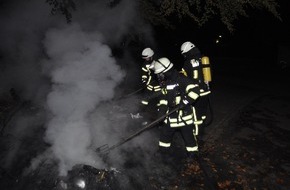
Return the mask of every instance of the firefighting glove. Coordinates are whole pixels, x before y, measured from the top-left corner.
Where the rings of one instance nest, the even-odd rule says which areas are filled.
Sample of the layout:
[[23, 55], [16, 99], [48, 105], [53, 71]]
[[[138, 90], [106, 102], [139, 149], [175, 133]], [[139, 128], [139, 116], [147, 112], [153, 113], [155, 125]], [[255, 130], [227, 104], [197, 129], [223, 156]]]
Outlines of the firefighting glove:
[[160, 120], [157, 125], [159, 126], [159, 128], [163, 126], [164, 126], [165, 123], [164, 122], [166, 119], [165, 115], [166, 113], [166, 109], [163, 107], [161, 107], [161, 110], [159, 107], [157, 115], [157, 119], [161, 119]]
[[147, 86], [147, 79], [142, 79], [142, 83], [141, 83], [144, 87]]
[[157, 114], [157, 119], [165, 115], [166, 113], [166, 107], [162, 106], [160, 107], [159, 107], [157, 111], [158, 111]]
[[182, 109], [191, 103], [187, 100], [185, 99], [181, 101], [179, 105], [179, 108]]

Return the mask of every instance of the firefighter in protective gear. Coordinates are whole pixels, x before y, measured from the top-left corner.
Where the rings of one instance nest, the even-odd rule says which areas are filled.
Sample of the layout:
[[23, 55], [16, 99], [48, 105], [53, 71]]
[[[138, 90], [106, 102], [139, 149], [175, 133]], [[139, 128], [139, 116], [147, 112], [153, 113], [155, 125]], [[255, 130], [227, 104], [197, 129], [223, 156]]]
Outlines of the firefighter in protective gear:
[[197, 102], [196, 101], [195, 107], [197, 111], [198, 119], [202, 122], [204, 122], [206, 118], [208, 105], [208, 96], [211, 92], [209, 86], [208, 81], [205, 80], [203, 72], [203, 66], [201, 62], [202, 56], [201, 52], [200, 51], [192, 42], [188, 41], [184, 42], [181, 46], [181, 53], [185, 59], [185, 61], [182, 69], [182, 73], [186, 76], [190, 78], [195, 79], [197, 80], [200, 88], [200, 96], [201, 96]]
[[148, 105], [150, 100], [155, 98], [160, 92], [161, 88], [160, 87], [156, 76], [153, 71], [154, 65], [154, 57], [153, 59], [154, 51], [150, 48], [145, 48], [142, 52], [142, 57], [144, 60], [144, 62], [142, 66], [142, 75], [141, 73], [142, 84], [145, 85], [146, 90], [145, 95], [141, 102], [144, 105]]
[[162, 95], [158, 103], [158, 108], [159, 116], [167, 113], [178, 107], [180, 108], [167, 117], [166, 117], [160, 130], [160, 134], [159, 149], [161, 153], [168, 152], [175, 132], [180, 131], [185, 142], [187, 152], [189, 157], [193, 158], [198, 156], [198, 146], [197, 141], [196, 134], [198, 130], [198, 121], [196, 115], [195, 108], [191, 105], [198, 99], [200, 90], [198, 84], [196, 80], [190, 79], [179, 73], [177, 70], [173, 69], [173, 65], [168, 58], [160, 58], [155, 62], [154, 71], [157, 75], [162, 89]]

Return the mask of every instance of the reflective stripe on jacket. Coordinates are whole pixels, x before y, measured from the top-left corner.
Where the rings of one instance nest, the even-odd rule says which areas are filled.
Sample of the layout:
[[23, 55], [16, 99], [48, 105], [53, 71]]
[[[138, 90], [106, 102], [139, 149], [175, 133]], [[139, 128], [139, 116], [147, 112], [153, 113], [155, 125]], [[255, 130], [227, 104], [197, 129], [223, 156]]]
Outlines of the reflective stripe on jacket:
[[164, 120], [165, 123], [169, 123], [171, 127], [181, 127], [186, 125], [197, 124], [201, 124], [203, 120], [198, 121], [196, 116], [195, 109], [191, 104], [199, 97], [200, 90], [196, 80], [191, 80], [183, 75], [179, 74], [178, 72], [174, 72], [172, 78], [166, 82], [166, 86], [162, 90], [163, 95], [158, 104], [159, 110], [162, 114], [168, 113], [177, 106], [181, 104], [188, 104], [176, 112], [172, 114]]
[[141, 77], [142, 83], [146, 85], [146, 88], [150, 91], [160, 91], [161, 89], [159, 84], [157, 80], [154, 78], [157, 78], [153, 76], [156, 75], [152, 72], [150, 68], [149, 68], [152, 63], [153, 62], [147, 62], [145, 61], [142, 67], [142, 72]]

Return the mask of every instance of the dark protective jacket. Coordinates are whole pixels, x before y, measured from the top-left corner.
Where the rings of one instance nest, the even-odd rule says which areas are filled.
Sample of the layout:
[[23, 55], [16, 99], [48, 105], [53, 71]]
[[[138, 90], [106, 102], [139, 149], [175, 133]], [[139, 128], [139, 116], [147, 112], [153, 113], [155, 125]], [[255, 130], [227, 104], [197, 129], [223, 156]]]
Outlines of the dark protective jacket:
[[163, 121], [171, 126], [169, 127], [180, 127], [188, 125], [193, 125], [202, 122], [198, 120], [196, 116], [195, 109], [192, 105], [199, 97], [200, 91], [197, 80], [190, 79], [179, 73], [175, 70], [172, 70], [170, 74], [162, 87], [162, 95], [157, 106], [159, 110], [159, 114], [162, 115], [169, 112], [178, 106], [182, 107], [178, 111], [173, 113]]
[[184, 54], [185, 58], [185, 63], [184, 61], [183, 69], [185, 70], [187, 77], [197, 79], [198, 81], [202, 81], [205, 79], [203, 79], [201, 63], [200, 61], [202, 56], [198, 48], [196, 47], [195, 47], [188, 52]]
[[146, 84], [146, 89], [150, 91], [157, 92], [155, 91], [160, 91], [161, 89], [158, 82], [156, 75], [155, 75], [153, 70], [149, 68], [154, 61], [150, 60], [152, 61], [144, 61], [143, 65], [142, 66], [142, 72], [141, 74], [142, 82], [145, 86]]
[[201, 58], [202, 56], [200, 50], [196, 47], [195, 47], [188, 52], [184, 54], [185, 58], [185, 60], [182, 71], [180, 72], [182, 73], [186, 76], [190, 78], [198, 80], [201, 92], [200, 93], [201, 96], [204, 96], [210, 93], [210, 91], [207, 86], [205, 82], [204, 83], [204, 78], [202, 68]]
[[150, 68], [154, 62], [154, 60], [147, 61], [145, 60], [142, 66], [142, 73], [141, 75], [142, 79], [142, 83], [146, 89], [146, 90], [143, 97], [141, 101], [141, 104], [146, 106], [149, 105], [150, 102], [152, 102], [152, 104], [156, 105], [155, 99], [161, 94], [161, 89], [155, 73], [154, 75], [154, 71]]

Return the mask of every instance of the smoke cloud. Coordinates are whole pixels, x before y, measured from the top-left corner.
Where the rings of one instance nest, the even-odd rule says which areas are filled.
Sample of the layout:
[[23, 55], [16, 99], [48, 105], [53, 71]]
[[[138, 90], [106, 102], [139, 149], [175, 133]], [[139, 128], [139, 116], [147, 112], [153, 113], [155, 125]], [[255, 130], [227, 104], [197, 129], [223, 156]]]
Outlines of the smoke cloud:
[[114, 89], [123, 78], [124, 74], [116, 63], [115, 59], [111, 57], [111, 53], [110, 48], [106, 45], [102, 44], [101, 40], [98, 34], [92, 34], [84, 33], [78, 25], [72, 25], [68, 27], [60, 30], [54, 29], [47, 32], [44, 42], [48, 54], [49, 60], [44, 64], [52, 64], [51, 78], [53, 83], [52, 90], [48, 95], [47, 100], [48, 107], [52, 114], [52, 119], [48, 122], [47, 139], [53, 146], [54, 153], [60, 161], [61, 173], [62, 174], [76, 164], [80, 163], [85, 164], [94, 165], [96, 158], [89, 148], [93, 138], [90, 134], [90, 126], [88, 120], [89, 113], [91, 113], [101, 101], [109, 100], [114, 97]]
[[[116, 6], [112, 8], [108, 6], [108, 2], [98, 1], [83, 1], [77, 3], [77, 11], [73, 13], [72, 23], [67, 24], [63, 15], [50, 15], [50, 7], [42, 1], [33, 0], [24, 2], [14, 1], [3, 1], [0, 13], [1, 31], [0, 58], [1, 68], [1, 95], [14, 86], [24, 99], [32, 101], [46, 111], [44, 140], [51, 146], [43, 154], [36, 156], [32, 163], [32, 167], [36, 167], [41, 160], [53, 157], [59, 163], [59, 175], [65, 175], [75, 164], [86, 164], [101, 168], [104, 164], [95, 152], [94, 148], [105, 143], [109, 139], [114, 139], [109, 142], [115, 143], [123, 135], [128, 123], [127, 110], [123, 114], [124, 108], [114, 112], [113, 104], [103, 104], [115, 97], [116, 89], [128, 74], [123, 64], [136, 65], [135, 61], [127, 54], [121, 59], [113, 56], [111, 47], [119, 45], [127, 37], [136, 34], [145, 37], [148, 41], [152, 41], [150, 28], [141, 20], [137, 6], [137, 2], [133, 0], [123, 0]], [[136, 108], [136, 101], [132, 99], [125, 104], [131, 111]], [[34, 133], [26, 128], [26, 133]], [[13, 159], [13, 155], [9, 153], [9, 159]]]

